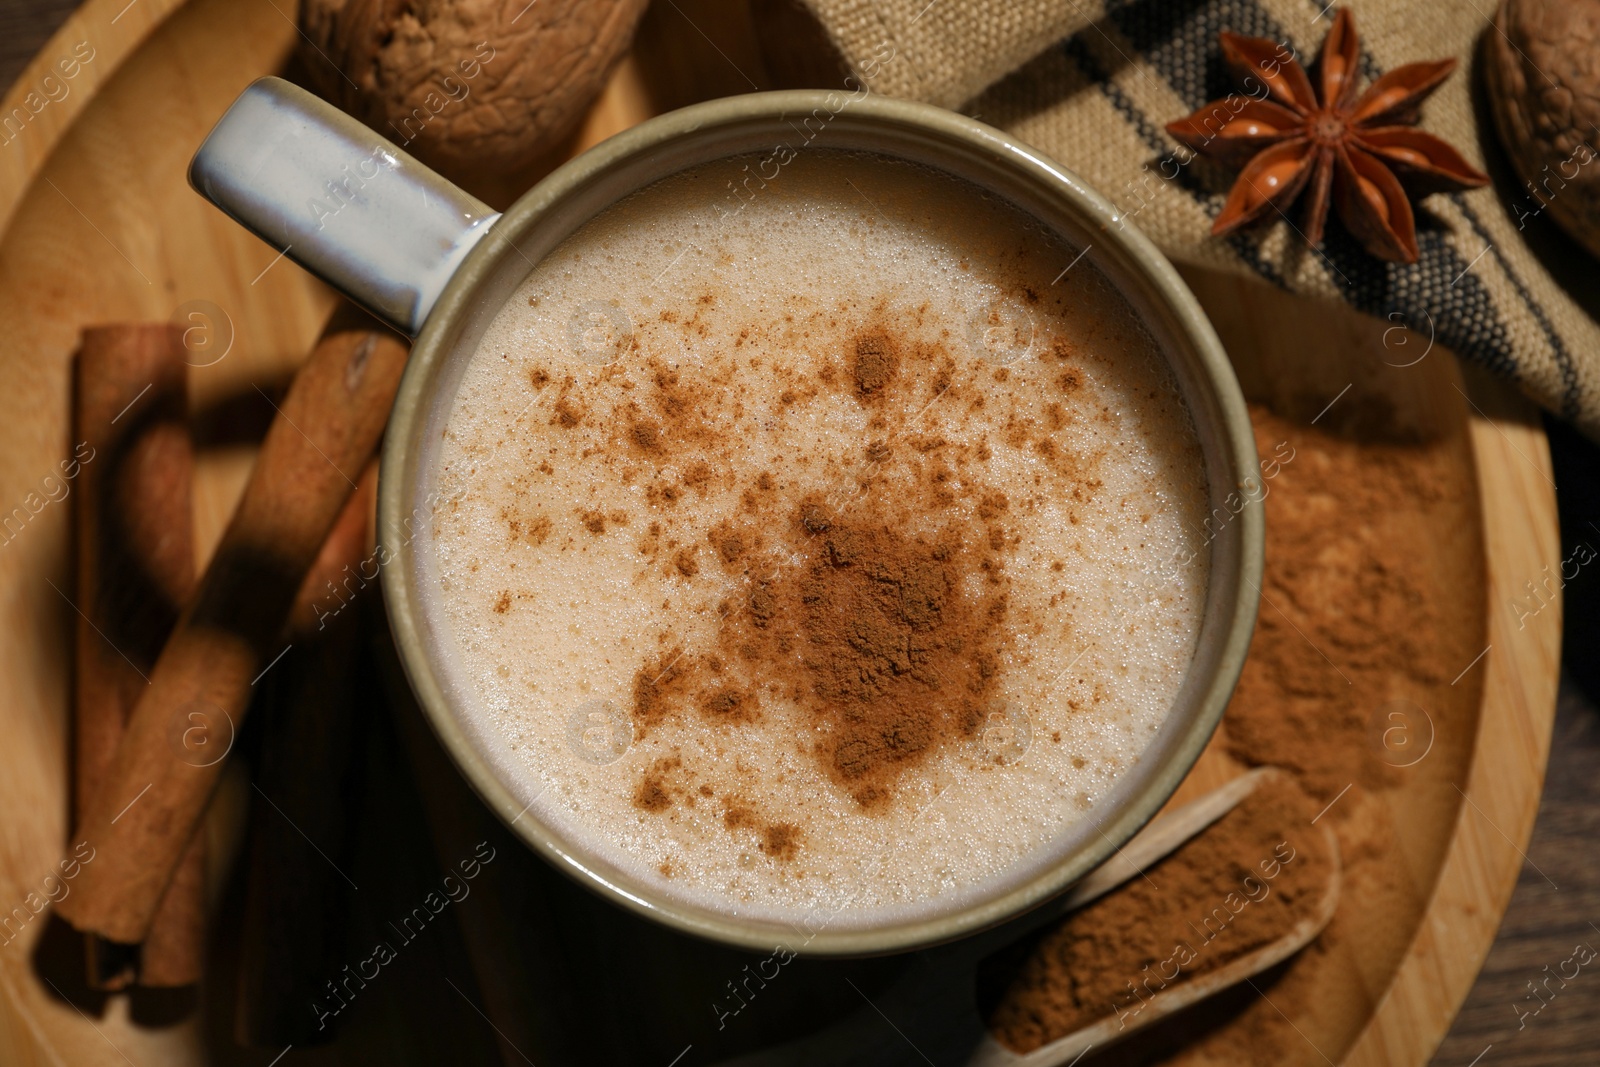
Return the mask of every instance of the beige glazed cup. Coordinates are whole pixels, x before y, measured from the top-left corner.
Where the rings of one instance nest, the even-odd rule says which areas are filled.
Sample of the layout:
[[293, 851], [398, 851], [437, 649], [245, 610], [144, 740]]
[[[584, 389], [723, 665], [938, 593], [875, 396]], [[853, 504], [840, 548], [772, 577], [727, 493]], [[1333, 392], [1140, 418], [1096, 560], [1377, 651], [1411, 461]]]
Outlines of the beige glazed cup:
[[[383, 445], [378, 523], [384, 589], [395, 642], [416, 695], [439, 737], [480, 796], [524, 841], [564, 872], [617, 903], [682, 931], [765, 952], [778, 942], [817, 956], [887, 953], [948, 941], [1005, 923], [1061, 892], [1107, 859], [1148, 821], [1182, 781], [1212, 734], [1240, 672], [1255, 620], [1263, 550], [1263, 495], [1249, 418], [1236, 380], [1213, 329], [1173, 267], [1108, 201], [1063, 168], [1002, 132], [942, 109], [869, 95], [805, 91], [734, 96], [663, 115], [604, 142], [556, 170], [501, 216], [445, 182], [376, 134], [286, 82], [266, 78], [247, 89], [200, 149], [190, 172], [195, 187], [243, 224], [416, 340]], [[813, 149], [869, 150], [957, 175], [1020, 208], [1077, 248], [1125, 294], [1164, 349], [1195, 423], [1209, 480], [1209, 585], [1194, 659], [1164, 723], [1139, 759], [1081, 821], [1046, 844], [1004, 886], [953, 905], [882, 923], [835, 921], [796, 927], [664, 898], [647, 881], [598, 859], [539, 817], [530, 788], [502, 772], [501, 742], [463, 712], [465, 697], [451, 689], [439, 650], [449, 638], [423, 594], [433, 580], [429, 547], [434, 459], [462, 372], [495, 314], [541, 258], [605, 208], [665, 176], [737, 156]], [[575, 305], [602, 294], [574, 294]]]

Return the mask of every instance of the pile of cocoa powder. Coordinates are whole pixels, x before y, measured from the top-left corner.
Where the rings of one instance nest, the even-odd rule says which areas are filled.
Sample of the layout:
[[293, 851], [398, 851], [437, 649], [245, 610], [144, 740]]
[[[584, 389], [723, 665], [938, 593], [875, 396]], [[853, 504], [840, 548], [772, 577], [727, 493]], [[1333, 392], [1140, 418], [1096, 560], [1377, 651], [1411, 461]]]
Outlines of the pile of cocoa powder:
[[[1355, 391], [1315, 426], [1251, 405], [1267, 493], [1266, 571], [1257, 628], [1241, 680], [1211, 749], [1241, 766], [1274, 765], [1287, 769], [1309, 798], [1310, 812], [1337, 833], [1343, 870], [1341, 899], [1333, 921], [1309, 947], [1285, 963], [1127, 1040], [1092, 1052], [1081, 1067], [1094, 1063], [1276, 1065], [1337, 1063], [1380, 999], [1425, 908], [1461, 800], [1450, 784], [1465, 775], [1481, 697], [1481, 672], [1465, 671], [1486, 645], [1481, 521], [1469, 445], [1462, 430], [1434, 434], [1405, 428], [1383, 398]], [[1164, 919], [1182, 917], [1236, 865], [1258, 861], [1259, 843], [1224, 821], [1152, 873], [1159, 890], [1139, 880], [986, 967], [986, 1015], [999, 1041], [1020, 1051], [1038, 1046], [1113, 1012], [1146, 966], [1170, 957]], [[1255, 934], [1205, 955], [1185, 977], [1236, 958], [1277, 927], [1267, 920]], [[1301, 803], [1283, 816], [1303, 836], [1310, 819]], [[1217, 865], [1203, 872], [1183, 857], [1215, 856]], [[1390, 745], [1399, 724], [1409, 748]]]

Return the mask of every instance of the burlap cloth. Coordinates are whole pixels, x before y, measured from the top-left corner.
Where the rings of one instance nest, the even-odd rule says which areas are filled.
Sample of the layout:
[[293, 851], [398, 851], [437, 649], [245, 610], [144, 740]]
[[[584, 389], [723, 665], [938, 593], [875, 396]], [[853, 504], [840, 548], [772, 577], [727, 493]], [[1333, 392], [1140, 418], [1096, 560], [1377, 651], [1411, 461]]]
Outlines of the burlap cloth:
[[[1511, 179], [1469, 193], [1428, 196], [1417, 213], [1420, 262], [1410, 265], [1387, 264], [1368, 255], [1334, 222], [1321, 253], [1309, 249], [1283, 222], [1221, 240], [1207, 235], [1234, 175], [1208, 160], [1195, 159], [1164, 131], [1164, 124], [1241, 88], [1222, 65], [1217, 34], [1223, 29], [1290, 43], [1307, 66], [1315, 60], [1333, 15], [1322, 0], [853, 0], [804, 0], [849, 65], [868, 79], [871, 90], [956, 108], [1020, 137], [1091, 181], [1174, 259], [1254, 273], [1297, 293], [1339, 301], [1413, 330], [1516, 382], [1530, 398], [1600, 438], [1600, 326], [1573, 297], [1585, 286], [1600, 290], [1600, 264], [1580, 258], [1557, 279], [1529, 245], [1536, 230], [1552, 242], [1548, 221], [1527, 222], [1539, 205]], [[1373, 0], [1350, 4], [1363, 42], [1362, 73], [1368, 81], [1405, 62], [1456, 56], [1460, 68], [1424, 106], [1421, 126], [1453, 143], [1480, 170], [1495, 137], [1489, 117], [1474, 115], [1476, 43], [1491, 27], [1496, 0]]]

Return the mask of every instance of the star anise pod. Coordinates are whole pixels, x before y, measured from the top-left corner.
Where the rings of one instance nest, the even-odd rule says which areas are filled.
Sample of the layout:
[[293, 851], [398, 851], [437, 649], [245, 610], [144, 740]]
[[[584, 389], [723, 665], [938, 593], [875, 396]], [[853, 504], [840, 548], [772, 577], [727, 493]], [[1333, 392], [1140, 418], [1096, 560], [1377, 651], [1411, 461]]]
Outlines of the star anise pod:
[[1415, 128], [1421, 103], [1455, 70], [1455, 58], [1406, 64], [1384, 75], [1358, 94], [1359, 39], [1349, 9], [1340, 9], [1324, 42], [1317, 70], [1318, 88], [1289, 50], [1269, 39], [1220, 33], [1221, 48], [1228, 65], [1255, 91], [1215, 101], [1165, 128], [1187, 147], [1241, 170], [1211, 231], [1217, 237], [1289, 208], [1308, 184], [1310, 188], [1303, 233], [1312, 246], [1321, 244], [1331, 194], [1344, 225], [1373, 256], [1408, 264], [1418, 259], [1413, 213], [1407, 196], [1480, 187], [1489, 181], [1444, 140]]

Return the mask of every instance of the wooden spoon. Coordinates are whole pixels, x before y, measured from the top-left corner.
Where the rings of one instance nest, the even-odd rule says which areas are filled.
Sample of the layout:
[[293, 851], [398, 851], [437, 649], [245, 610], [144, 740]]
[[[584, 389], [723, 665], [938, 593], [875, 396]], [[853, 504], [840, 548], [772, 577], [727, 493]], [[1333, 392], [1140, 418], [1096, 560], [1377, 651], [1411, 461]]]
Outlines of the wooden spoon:
[[1156, 819], [1101, 866], [1060, 897], [995, 930], [920, 953], [899, 980], [856, 1013], [805, 1039], [722, 1062], [722, 1067], [793, 1067], [823, 1063], [841, 1067], [931, 1063], [925, 1051], [963, 1050], [966, 1067], [1051, 1067], [1068, 1064], [1090, 1048], [1107, 1045], [1281, 962], [1305, 946], [1327, 925], [1337, 905], [1341, 883], [1337, 842], [1328, 826], [1322, 828], [1333, 869], [1316, 911], [1277, 940], [1205, 975], [1175, 983], [1148, 1001], [1143, 1010], [1123, 1024], [1113, 1015], [1024, 1055], [1009, 1050], [995, 1041], [978, 1012], [974, 996], [977, 965], [991, 954], [1096, 899], [1138, 875], [1231, 811], [1269, 776], [1283, 773], [1265, 766], [1252, 771], [1178, 809]]
[[1110, 1045], [1141, 1029], [1277, 965], [1310, 943], [1328, 925], [1337, 907], [1342, 883], [1337, 840], [1329, 826], [1320, 827], [1332, 864], [1327, 883], [1314, 911], [1277, 939], [1209, 973], [1181, 981], [1156, 994], [1137, 1014], [1125, 1020], [1112, 1016], [1060, 1038], [1026, 1054], [1017, 1054], [998, 1043], [987, 1030], [966, 1061], [967, 1067], [1055, 1067], [1073, 1062], [1093, 1047]]

